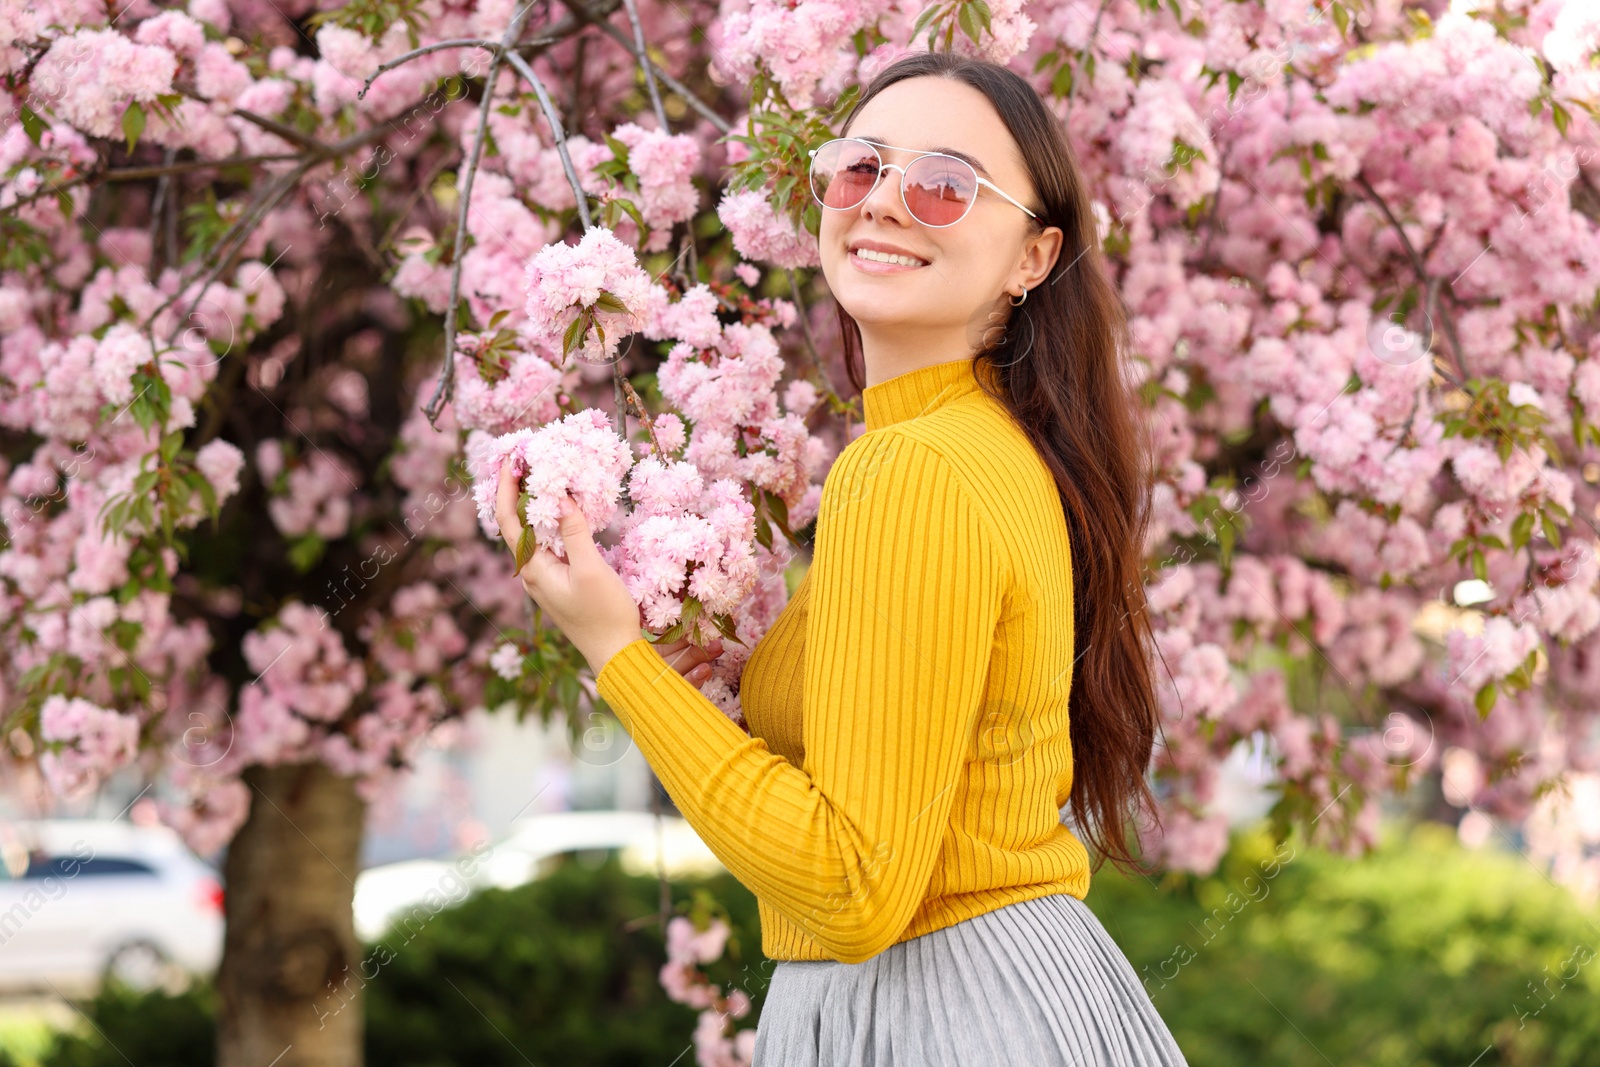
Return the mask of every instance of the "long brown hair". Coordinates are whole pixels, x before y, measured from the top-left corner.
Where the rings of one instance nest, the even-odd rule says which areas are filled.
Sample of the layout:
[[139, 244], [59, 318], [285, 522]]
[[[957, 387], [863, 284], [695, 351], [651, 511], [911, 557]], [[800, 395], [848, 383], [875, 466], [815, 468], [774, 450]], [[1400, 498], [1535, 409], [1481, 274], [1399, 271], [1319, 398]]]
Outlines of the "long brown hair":
[[[1035, 233], [1053, 225], [1063, 230], [1063, 246], [1049, 278], [1012, 309], [1003, 336], [973, 357], [989, 360], [1005, 390], [1002, 401], [1037, 449], [1057, 483], [1069, 532], [1074, 581], [1075, 669], [1069, 696], [1069, 726], [1074, 765], [1070, 804], [1074, 823], [1089, 846], [1122, 870], [1144, 870], [1128, 848], [1128, 820], [1146, 810], [1159, 826], [1159, 814], [1146, 776], [1160, 719], [1151, 661], [1152, 644], [1142, 576], [1151, 482], [1150, 449], [1140, 402], [1123, 370], [1129, 338], [1126, 308], [1110, 279], [1099, 248], [1095, 218], [1065, 130], [1025, 79], [1001, 65], [940, 51], [903, 57], [873, 78], [843, 123], [842, 134], [865, 103], [896, 82], [927, 75], [953, 78], [988, 98], [1017, 144], [1037, 195]], [[838, 308], [848, 378], [857, 390], [865, 388], [859, 326], [842, 306]]]

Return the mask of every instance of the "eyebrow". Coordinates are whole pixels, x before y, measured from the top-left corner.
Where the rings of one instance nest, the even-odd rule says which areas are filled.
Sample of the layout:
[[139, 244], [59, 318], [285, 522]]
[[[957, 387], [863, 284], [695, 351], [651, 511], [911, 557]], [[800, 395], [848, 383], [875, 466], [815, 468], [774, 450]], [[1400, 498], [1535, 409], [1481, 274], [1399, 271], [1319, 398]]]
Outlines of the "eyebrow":
[[[992, 176], [977, 158], [954, 148], [944, 147], [935, 147], [925, 150], [915, 150], [949, 155], [962, 160], [973, 166], [975, 170], [985, 177], [992, 178]], [[867, 141], [883, 147], [898, 147], [888, 145], [886, 141], [873, 135], [857, 134], [852, 136], [857, 139]]]

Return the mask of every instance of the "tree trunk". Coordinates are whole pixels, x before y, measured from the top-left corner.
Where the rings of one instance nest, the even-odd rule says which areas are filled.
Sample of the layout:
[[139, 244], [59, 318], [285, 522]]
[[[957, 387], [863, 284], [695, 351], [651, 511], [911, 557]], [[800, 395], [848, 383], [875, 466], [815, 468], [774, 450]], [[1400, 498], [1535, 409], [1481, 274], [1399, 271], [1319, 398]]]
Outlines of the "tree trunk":
[[241, 777], [252, 790], [251, 813], [226, 851], [225, 949], [219, 969], [218, 1067], [362, 1067], [363, 1008], [361, 950], [353, 929], [352, 903], [366, 808], [352, 782], [319, 762], [248, 768]]

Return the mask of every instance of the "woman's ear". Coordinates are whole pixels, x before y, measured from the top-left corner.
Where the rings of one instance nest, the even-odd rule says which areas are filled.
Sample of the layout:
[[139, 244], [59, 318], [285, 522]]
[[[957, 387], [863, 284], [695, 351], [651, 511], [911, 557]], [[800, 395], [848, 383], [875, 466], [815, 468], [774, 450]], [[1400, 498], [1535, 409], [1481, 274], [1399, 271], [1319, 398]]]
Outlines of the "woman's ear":
[[1064, 233], [1059, 227], [1051, 226], [1027, 239], [1019, 267], [1019, 275], [1014, 279], [1031, 291], [1049, 277], [1058, 259], [1064, 240]]

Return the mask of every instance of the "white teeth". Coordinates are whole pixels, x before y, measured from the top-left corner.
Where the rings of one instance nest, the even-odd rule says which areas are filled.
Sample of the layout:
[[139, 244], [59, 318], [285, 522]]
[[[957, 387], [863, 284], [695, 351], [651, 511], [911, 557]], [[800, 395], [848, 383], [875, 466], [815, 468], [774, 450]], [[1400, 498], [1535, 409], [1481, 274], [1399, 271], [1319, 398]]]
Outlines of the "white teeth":
[[922, 260], [910, 256], [890, 254], [862, 248], [853, 252], [857, 257], [871, 261], [912, 266], [924, 265]]

